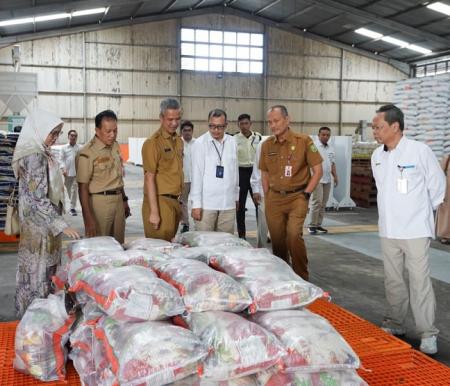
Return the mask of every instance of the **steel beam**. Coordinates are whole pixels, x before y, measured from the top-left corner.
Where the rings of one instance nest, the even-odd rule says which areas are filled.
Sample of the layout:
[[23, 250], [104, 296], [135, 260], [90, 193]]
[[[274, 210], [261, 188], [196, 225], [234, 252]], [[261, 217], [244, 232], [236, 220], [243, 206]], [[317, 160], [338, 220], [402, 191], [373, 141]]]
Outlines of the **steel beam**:
[[275, 0], [265, 6], [253, 12], [253, 14], [258, 15], [262, 13], [271, 8], [277, 4], [281, 2], [281, 0]]

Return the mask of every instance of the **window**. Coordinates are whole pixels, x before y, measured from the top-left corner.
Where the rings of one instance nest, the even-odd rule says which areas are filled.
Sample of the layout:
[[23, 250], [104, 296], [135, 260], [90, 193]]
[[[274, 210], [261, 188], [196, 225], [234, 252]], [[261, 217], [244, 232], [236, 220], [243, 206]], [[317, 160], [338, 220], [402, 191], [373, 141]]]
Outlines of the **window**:
[[442, 58], [438, 61], [434, 61], [423, 63], [418, 64], [413, 67], [413, 76], [418, 77], [430, 76], [448, 73], [450, 72], [450, 58]]
[[181, 70], [218, 72], [231, 72], [261, 74], [263, 73], [263, 46], [264, 38], [263, 34], [199, 29], [181, 28]]

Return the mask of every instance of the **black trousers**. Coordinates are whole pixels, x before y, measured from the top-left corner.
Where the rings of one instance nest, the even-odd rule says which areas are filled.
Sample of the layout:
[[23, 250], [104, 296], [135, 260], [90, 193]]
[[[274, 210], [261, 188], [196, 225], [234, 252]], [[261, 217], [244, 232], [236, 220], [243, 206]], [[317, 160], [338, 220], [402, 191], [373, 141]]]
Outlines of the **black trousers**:
[[246, 237], [245, 213], [246, 203], [248, 192], [250, 192], [251, 197], [253, 194], [251, 187], [250, 181], [253, 169], [253, 167], [239, 167], [239, 185], [240, 189], [239, 198], [239, 208], [237, 211], [236, 220], [237, 218], [237, 226], [239, 237]]

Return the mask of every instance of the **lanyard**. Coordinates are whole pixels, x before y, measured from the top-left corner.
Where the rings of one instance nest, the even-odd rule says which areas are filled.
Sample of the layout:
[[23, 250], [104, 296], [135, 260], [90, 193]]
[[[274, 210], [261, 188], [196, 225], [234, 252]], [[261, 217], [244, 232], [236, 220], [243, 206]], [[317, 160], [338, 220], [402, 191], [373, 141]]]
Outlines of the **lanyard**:
[[219, 151], [214, 141], [212, 141], [213, 144], [219, 159], [220, 165], [221, 167], [222, 165], [222, 159], [224, 150], [225, 140], [222, 145], [222, 150], [220, 154]]

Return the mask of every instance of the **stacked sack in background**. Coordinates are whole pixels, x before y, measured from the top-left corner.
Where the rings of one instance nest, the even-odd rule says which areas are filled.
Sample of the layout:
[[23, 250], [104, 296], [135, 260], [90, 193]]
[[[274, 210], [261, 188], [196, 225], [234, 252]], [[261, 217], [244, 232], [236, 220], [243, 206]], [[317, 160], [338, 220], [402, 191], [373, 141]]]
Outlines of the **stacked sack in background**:
[[[297, 276], [288, 265], [265, 249], [254, 249], [247, 242], [229, 234], [217, 232], [187, 232], [177, 236], [176, 243], [142, 238], [125, 245], [126, 251], [113, 238], [101, 237], [72, 242], [68, 249], [69, 264], [59, 271], [56, 280], [60, 288], [70, 288], [80, 304], [77, 314], [66, 314], [64, 307], [64, 294], [34, 301], [17, 329], [15, 368], [43, 380], [63, 379], [67, 354], [63, 346], [70, 336], [71, 351], [69, 355], [84, 385], [143, 385], [154, 386], [170, 384], [181, 386], [263, 386], [331, 385], [360, 386], [366, 383], [355, 373], [360, 363], [353, 350], [325, 319], [301, 308], [324, 295], [322, 290]], [[57, 298], [60, 306], [48, 309], [48, 315], [36, 324], [34, 314], [41, 309], [40, 302], [55, 302]], [[59, 333], [60, 353], [54, 354], [54, 332]], [[48, 339], [32, 339], [37, 333], [27, 333], [41, 330], [50, 335]], [[25, 355], [33, 351], [40, 352], [39, 356]]]
[[435, 76], [402, 80], [397, 82], [394, 94], [393, 101], [405, 114], [405, 133], [408, 137], [422, 142], [430, 146], [437, 158], [442, 159], [444, 155], [450, 153], [450, 122], [448, 118], [450, 110], [449, 98], [450, 98], [450, 74], [444, 74]]

